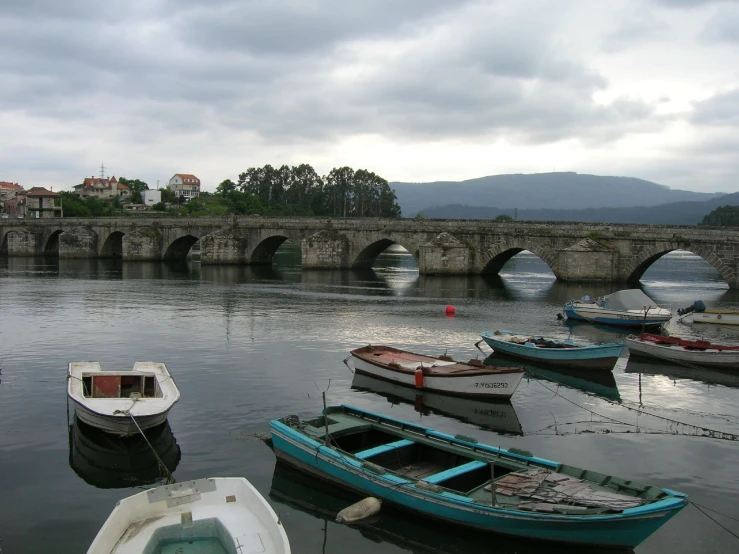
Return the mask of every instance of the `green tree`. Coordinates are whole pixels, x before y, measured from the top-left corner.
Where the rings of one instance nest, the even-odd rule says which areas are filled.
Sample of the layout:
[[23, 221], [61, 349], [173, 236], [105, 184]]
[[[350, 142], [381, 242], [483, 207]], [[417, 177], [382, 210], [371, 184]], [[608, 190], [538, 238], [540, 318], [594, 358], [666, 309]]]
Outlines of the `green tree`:
[[150, 188], [147, 183], [138, 179], [128, 179], [124, 177], [121, 177], [118, 182], [129, 188], [131, 192], [130, 199], [131, 202], [137, 204], [143, 203], [141, 192]]
[[166, 207], [164, 203], [162, 202], [158, 202], [152, 206], [152, 210], [158, 211], [162, 211], [162, 212], [166, 210]]
[[86, 204], [85, 200], [81, 198], [74, 192], [62, 191], [60, 194], [62, 198], [63, 214], [64, 217], [91, 217], [92, 213]]
[[161, 198], [162, 202], [167, 203], [177, 203], [177, 198], [174, 193], [168, 188], [162, 188], [158, 190], [160, 190], [161, 194]]
[[704, 217], [700, 224], [700, 225], [713, 226], [729, 226], [734, 227], [739, 226], [739, 206], [733, 206], [727, 205], [715, 209]]
[[513, 219], [510, 215], [504, 214], [499, 214], [495, 219], [495, 221], [512, 221]]
[[236, 190], [238, 185], [229, 179], [226, 179], [219, 184], [216, 189], [216, 193], [221, 196], [226, 197], [232, 191]]

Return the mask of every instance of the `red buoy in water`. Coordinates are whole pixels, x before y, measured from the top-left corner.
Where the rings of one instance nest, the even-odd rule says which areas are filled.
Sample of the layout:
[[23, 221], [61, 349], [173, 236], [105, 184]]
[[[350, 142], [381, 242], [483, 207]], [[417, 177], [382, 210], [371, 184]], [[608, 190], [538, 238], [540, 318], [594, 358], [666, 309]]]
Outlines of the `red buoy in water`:
[[446, 308], [446, 315], [449, 316], [454, 316], [455, 312], [456, 311], [454, 306], [452, 305], [447, 305]]

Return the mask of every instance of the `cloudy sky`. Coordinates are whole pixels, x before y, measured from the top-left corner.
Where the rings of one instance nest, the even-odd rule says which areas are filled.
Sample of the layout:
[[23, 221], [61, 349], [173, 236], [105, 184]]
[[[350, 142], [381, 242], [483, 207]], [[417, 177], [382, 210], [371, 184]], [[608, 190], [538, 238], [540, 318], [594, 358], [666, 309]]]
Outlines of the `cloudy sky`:
[[111, 174], [163, 184], [177, 171], [199, 175], [206, 191], [251, 166], [309, 163], [322, 175], [341, 165], [369, 169], [392, 181], [458, 180], [494, 174], [562, 171], [642, 177], [678, 189], [739, 192], [739, 0], [262, 0], [2, 0], [0, 8], [0, 180], [65, 189], [98, 172], [102, 161]]

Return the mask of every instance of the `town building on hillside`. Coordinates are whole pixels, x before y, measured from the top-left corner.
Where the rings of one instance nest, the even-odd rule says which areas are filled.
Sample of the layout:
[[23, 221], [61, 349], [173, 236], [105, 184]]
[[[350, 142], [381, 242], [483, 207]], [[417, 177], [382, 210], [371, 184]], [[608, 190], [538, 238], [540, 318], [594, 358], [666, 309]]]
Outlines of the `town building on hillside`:
[[157, 189], [146, 189], [141, 191], [142, 200], [143, 204], [149, 207], [161, 202], [161, 191]]
[[26, 207], [28, 218], [52, 218], [63, 217], [62, 199], [59, 194], [53, 192], [41, 187], [33, 187], [26, 193]]
[[0, 213], [2, 218], [12, 217], [14, 218], [25, 215], [25, 196], [26, 192], [23, 187], [15, 183], [0, 181]]
[[198, 196], [200, 191], [200, 180], [195, 176], [191, 174], [176, 174], [169, 180], [168, 189], [174, 193], [175, 197], [179, 198], [182, 197], [187, 201]]
[[81, 197], [86, 196], [95, 197], [101, 199], [110, 199], [119, 198], [123, 200], [128, 198], [130, 194], [130, 189], [126, 186], [118, 182], [115, 176], [109, 177], [93, 177], [85, 177], [82, 184], [74, 186], [76, 194]]

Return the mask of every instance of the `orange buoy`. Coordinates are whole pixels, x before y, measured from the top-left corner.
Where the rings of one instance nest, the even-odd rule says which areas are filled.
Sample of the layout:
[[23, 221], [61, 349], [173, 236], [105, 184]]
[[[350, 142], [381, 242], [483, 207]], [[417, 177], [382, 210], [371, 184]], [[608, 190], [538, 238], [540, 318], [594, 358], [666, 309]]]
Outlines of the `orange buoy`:
[[453, 316], [455, 313], [455, 307], [452, 305], [447, 305], [446, 308], [446, 315], [451, 316]]
[[421, 368], [417, 368], [414, 375], [415, 377], [415, 385], [418, 389], [423, 387], [423, 372]]

